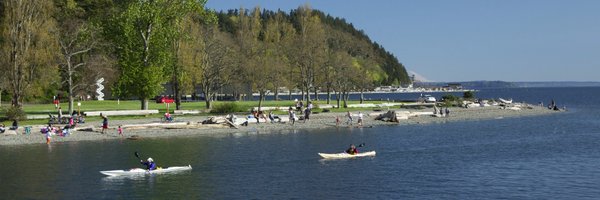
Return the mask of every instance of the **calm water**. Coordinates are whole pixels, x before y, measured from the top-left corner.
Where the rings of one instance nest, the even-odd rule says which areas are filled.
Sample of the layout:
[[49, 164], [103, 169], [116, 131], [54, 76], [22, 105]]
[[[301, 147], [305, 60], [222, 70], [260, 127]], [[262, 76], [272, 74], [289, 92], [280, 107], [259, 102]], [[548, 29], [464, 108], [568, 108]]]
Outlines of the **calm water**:
[[[290, 131], [267, 134], [261, 133], [242, 133], [219, 136], [133, 141], [107, 141], [45, 144], [14, 147], [0, 147], [0, 199], [138, 199], [151, 197], [163, 199], [423, 199], [596, 199], [600, 197], [600, 108], [600, 88], [529, 88], [485, 90], [478, 93], [479, 98], [503, 97], [535, 103], [555, 99], [559, 105], [566, 105], [570, 112], [547, 116], [472, 122], [460, 122], [413, 126], [394, 126], [358, 129], [343, 128], [312, 131]], [[137, 160], [132, 153], [137, 150], [144, 156], [150, 155], [162, 166], [192, 165], [193, 170], [183, 173], [132, 178], [107, 178], [97, 171], [138, 167]], [[335, 152], [344, 150], [349, 143], [367, 143], [361, 150], [377, 150], [377, 156], [372, 158], [324, 161], [318, 157], [317, 152]]]

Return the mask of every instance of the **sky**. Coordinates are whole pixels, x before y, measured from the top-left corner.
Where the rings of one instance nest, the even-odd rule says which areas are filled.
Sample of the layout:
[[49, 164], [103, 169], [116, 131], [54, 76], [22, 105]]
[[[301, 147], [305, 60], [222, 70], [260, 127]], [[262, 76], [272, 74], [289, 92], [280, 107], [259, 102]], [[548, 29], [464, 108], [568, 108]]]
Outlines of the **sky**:
[[515, 81], [600, 81], [600, 0], [413, 0], [232, 0], [208, 0], [207, 8], [217, 10], [225, 10], [243, 7], [249, 9], [258, 6], [262, 9], [289, 11], [305, 4], [336, 17], [344, 18], [358, 29], [362, 30], [374, 41], [396, 56], [406, 68], [430, 81], [463, 81], [486, 80]]

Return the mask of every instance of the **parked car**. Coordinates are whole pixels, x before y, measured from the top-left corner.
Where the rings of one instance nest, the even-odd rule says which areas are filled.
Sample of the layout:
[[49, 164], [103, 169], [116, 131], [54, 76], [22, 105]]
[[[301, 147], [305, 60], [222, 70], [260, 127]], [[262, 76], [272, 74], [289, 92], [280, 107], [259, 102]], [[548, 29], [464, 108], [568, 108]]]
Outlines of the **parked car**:
[[174, 99], [167, 96], [158, 96], [156, 99], [156, 103], [173, 103], [174, 101]]

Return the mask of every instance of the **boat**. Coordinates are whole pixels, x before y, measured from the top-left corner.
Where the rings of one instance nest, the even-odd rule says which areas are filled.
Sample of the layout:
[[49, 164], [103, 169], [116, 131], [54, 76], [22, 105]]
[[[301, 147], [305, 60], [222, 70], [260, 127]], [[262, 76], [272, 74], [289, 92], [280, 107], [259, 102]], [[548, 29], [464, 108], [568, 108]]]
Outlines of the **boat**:
[[146, 169], [139, 168], [135, 168], [128, 170], [118, 170], [100, 171], [102, 174], [110, 176], [120, 176], [125, 175], [123, 176], [141, 175], [154, 174], [158, 174], [174, 172], [190, 170], [192, 169], [191, 165], [187, 165], [189, 166], [176, 166], [164, 168], [160, 168], [153, 170], [149, 171]]
[[365, 152], [356, 154], [340, 153], [331, 153], [333, 154], [325, 153], [318, 153], [322, 158], [329, 159], [336, 159], [351, 158], [358, 157], [375, 156], [377, 152], [373, 151], [367, 151], [369, 152]]
[[500, 98], [499, 97], [499, 101], [506, 104], [511, 104], [513, 100], [511, 99], [507, 100]]

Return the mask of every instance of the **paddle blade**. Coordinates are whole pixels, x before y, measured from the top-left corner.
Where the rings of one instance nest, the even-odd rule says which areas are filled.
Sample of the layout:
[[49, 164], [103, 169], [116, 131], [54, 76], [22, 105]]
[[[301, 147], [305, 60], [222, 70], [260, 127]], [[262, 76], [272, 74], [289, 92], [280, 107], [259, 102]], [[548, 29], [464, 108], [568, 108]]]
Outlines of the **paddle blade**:
[[362, 147], [365, 146], [365, 143], [363, 143], [358, 146], [358, 147]]
[[141, 159], [138, 152], [136, 151], [134, 154], [136, 157]]

